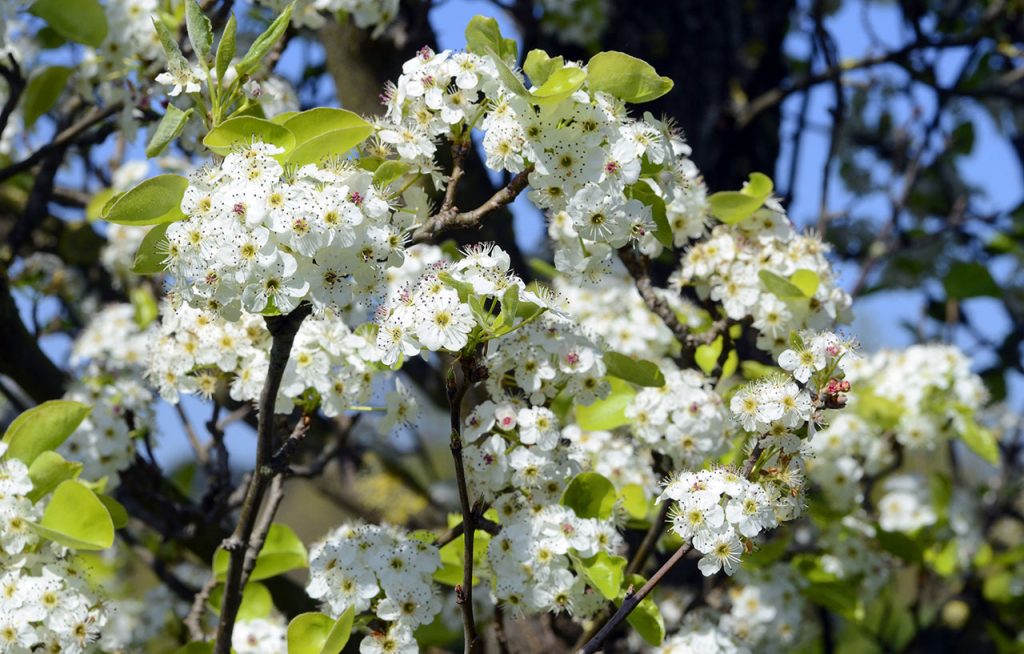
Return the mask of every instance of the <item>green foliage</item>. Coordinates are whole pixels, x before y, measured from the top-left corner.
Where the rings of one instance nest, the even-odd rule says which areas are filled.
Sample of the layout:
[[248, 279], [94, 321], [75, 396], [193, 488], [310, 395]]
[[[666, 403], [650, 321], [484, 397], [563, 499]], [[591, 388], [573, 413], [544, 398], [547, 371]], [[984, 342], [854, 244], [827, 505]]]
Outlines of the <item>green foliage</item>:
[[374, 132], [373, 126], [355, 113], [343, 109], [325, 108], [316, 108], [296, 114], [284, 122], [283, 127], [292, 133], [295, 139], [294, 150], [288, 157], [288, 161], [297, 165], [316, 163], [325, 158], [344, 156], [347, 152], [361, 143]]
[[28, 410], [19, 415], [9, 426], [3, 437], [3, 442], [9, 445], [4, 457], [17, 458], [29, 467], [43, 452], [56, 449], [68, 438], [91, 411], [91, 407], [78, 402], [63, 400], [50, 400]]
[[73, 72], [71, 68], [63, 66], [50, 66], [33, 75], [26, 85], [22, 101], [22, 109], [24, 128], [28, 131], [40, 117], [52, 108], [59, 98]]
[[188, 185], [188, 180], [180, 175], [163, 174], [145, 180], [113, 201], [102, 217], [109, 222], [127, 225], [151, 225], [174, 222], [186, 217], [180, 207], [181, 200]]
[[591, 518], [606, 519], [612, 515], [616, 501], [616, 492], [614, 487], [608, 479], [596, 472], [582, 472], [571, 480], [563, 493], [560, 503], [571, 508], [579, 518]]
[[968, 448], [988, 463], [998, 466], [1000, 459], [1000, 452], [997, 439], [992, 431], [978, 424], [970, 408], [962, 405], [955, 405], [952, 409], [959, 414], [960, 422], [960, 438]]
[[625, 414], [625, 410], [636, 394], [632, 387], [627, 383], [615, 378], [606, 378], [612, 388], [610, 394], [605, 398], [594, 402], [588, 406], [577, 405], [575, 411], [577, 424], [583, 429], [589, 431], [595, 431], [610, 430], [630, 423]]
[[755, 172], [750, 174], [749, 179], [740, 191], [724, 191], [711, 194], [708, 199], [711, 213], [722, 222], [728, 224], [738, 223], [751, 217], [757, 210], [761, 208], [772, 192], [774, 187], [771, 179], [764, 174]]
[[235, 66], [239, 75], [248, 75], [257, 69], [271, 49], [284, 34], [288, 27], [295, 4], [293, 0], [275, 19], [264, 32], [259, 35], [253, 42], [249, 50], [243, 57], [241, 61]]
[[232, 13], [225, 26], [218, 45], [215, 57], [215, 71], [217, 79], [223, 82], [224, 76], [236, 52], [236, 44], [237, 22], [233, 13]]
[[81, 482], [74, 480], [65, 480], [58, 485], [45, 509], [40, 523], [31, 527], [40, 535], [68, 547], [83, 550], [100, 550], [112, 546], [114, 538], [114, 525], [110, 514], [106, 507], [96, 494]]
[[621, 490], [619, 496], [622, 501], [622, 506], [631, 520], [636, 521], [641, 521], [646, 520], [650, 510], [650, 504], [647, 499], [644, 489], [638, 484], [626, 484]]
[[[305, 546], [291, 528], [283, 524], [275, 523], [270, 527], [263, 547], [258, 555], [256, 564], [250, 577], [251, 582], [272, 577], [294, 569], [304, 568], [309, 565]], [[222, 548], [218, 548], [213, 559], [213, 573], [218, 580], [225, 580], [229, 563], [229, 553]]]
[[215, 645], [211, 642], [191, 642], [174, 651], [174, 654], [212, 654]]
[[814, 271], [806, 269], [798, 269], [790, 276], [788, 281], [798, 288], [804, 297], [810, 298], [814, 296], [820, 284], [820, 278]]
[[702, 344], [697, 347], [694, 358], [699, 367], [706, 375], [710, 375], [717, 366], [717, 362], [722, 352], [724, 343], [723, 338], [721, 334], [708, 344]]
[[97, 0], [36, 0], [29, 9], [30, 13], [41, 18], [60, 35], [69, 40], [96, 48], [102, 45], [107, 35], [108, 25], [103, 8]]
[[185, 0], [186, 26], [188, 37], [193, 49], [200, 61], [204, 62], [212, 49], [213, 35], [210, 20], [206, 17], [196, 0]]
[[[627, 621], [648, 644], [654, 646], [660, 645], [665, 637], [665, 625], [659, 609], [652, 596], [648, 594], [627, 617]], [[636, 589], [640, 588], [647, 582], [642, 576], [633, 574], [627, 582]]]
[[374, 171], [373, 179], [373, 183], [379, 187], [384, 188], [410, 171], [410, 164], [401, 161], [393, 160], [387, 160], [380, 163]]
[[493, 17], [475, 16], [469, 22], [465, 31], [465, 36], [467, 44], [467, 50], [472, 53], [480, 55], [492, 54], [503, 61], [516, 61], [518, 54], [518, 48], [515, 40], [503, 37], [497, 22]]
[[287, 631], [287, 654], [339, 654], [350, 639], [355, 610], [351, 607], [335, 621], [325, 614], [313, 612], [300, 614], [289, 623]]
[[531, 92], [534, 101], [540, 104], [556, 105], [569, 97], [581, 88], [587, 77], [587, 73], [580, 68], [572, 67], [564, 67], [552, 72], [542, 85]]
[[758, 274], [760, 279], [768, 291], [785, 300], [810, 298], [816, 292], [820, 281], [816, 273], [805, 269], [799, 269], [788, 280], [768, 270], [760, 270]]
[[164, 261], [167, 255], [165, 250], [166, 232], [171, 223], [162, 223], [151, 228], [144, 237], [135, 256], [131, 272], [138, 274], [157, 274], [165, 270]]
[[77, 478], [83, 468], [83, 464], [76, 462], [69, 462], [56, 452], [49, 450], [38, 455], [28, 469], [29, 476], [33, 484], [33, 490], [26, 496], [33, 502], [37, 501], [46, 495], [64, 481]]
[[614, 351], [607, 351], [603, 356], [607, 369], [607, 374], [640, 386], [649, 387], [660, 387], [665, 385], [665, 378], [656, 364], [650, 361], [630, 357]]
[[184, 69], [189, 67], [189, 63], [182, 54], [175, 37], [171, 32], [167, 24], [157, 16], [154, 16], [152, 20], [155, 29], [157, 33], [166, 57], [168, 69]]
[[623, 557], [610, 555], [603, 551], [599, 551], [595, 556], [579, 560], [578, 567], [590, 584], [600, 592], [607, 600], [615, 600], [620, 594], [627, 560]]
[[631, 103], [641, 103], [654, 100], [668, 93], [673, 88], [674, 82], [667, 77], [659, 76], [653, 66], [639, 59], [624, 53], [615, 51], [596, 53], [587, 64], [589, 86], [590, 90], [604, 92]]
[[237, 148], [244, 147], [256, 140], [282, 148], [284, 156], [296, 146], [296, 137], [289, 129], [267, 120], [251, 116], [239, 116], [227, 120], [213, 128], [203, 140], [203, 144], [215, 153], [223, 156], [228, 154]]
[[964, 299], [981, 296], [1002, 297], [1002, 291], [991, 275], [987, 267], [980, 263], [974, 263], [956, 262], [951, 266], [949, 271], [943, 279], [943, 286], [949, 298]]
[[[465, 540], [464, 535], [458, 537], [441, 547], [439, 551], [442, 567], [437, 570], [433, 576], [434, 581], [450, 586], [460, 585], [463, 581], [463, 568], [465, 552]], [[478, 529], [474, 531], [473, 552], [474, 570], [478, 570], [486, 564], [487, 549], [491, 539], [491, 534]], [[457, 514], [450, 514], [447, 526], [452, 527], [461, 522], [461, 516]], [[479, 583], [478, 577], [474, 573], [473, 584]]]
[[150, 140], [145, 149], [146, 156], [152, 158], [161, 154], [172, 141], [180, 136], [190, 118], [194, 112], [194, 108], [190, 108], [184, 111], [169, 103], [160, 122], [152, 132]]
[[534, 49], [528, 53], [523, 66], [523, 70], [529, 78], [532, 84], [538, 87], [544, 84], [555, 71], [563, 69], [565, 65], [564, 58], [560, 56], [552, 58], [544, 50]]
[[[270, 614], [274, 607], [271, 593], [264, 584], [257, 582], [248, 582], [243, 589], [237, 616], [238, 621], [243, 621], [266, 618]], [[220, 613], [224, 587], [221, 583], [210, 593], [209, 604], [216, 613]]]
[[638, 200], [651, 208], [653, 220], [655, 224], [655, 237], [665, 247], [670, 248], [674, 247], [674, 239], [672, 230], [667, 218], [667, 209], [664, 199], [660, 197], [648, 183], [642, 180], [629, 186], [625, 190], [627, 197]]
[[903, 412], [903, 407], [899, 402], [876, 395], [869, 388], [865, 388], [857, 396], [856, 402], [853, 408], [856, 413], [867, 421], [887, 430], [894, 429], [898, 423]]

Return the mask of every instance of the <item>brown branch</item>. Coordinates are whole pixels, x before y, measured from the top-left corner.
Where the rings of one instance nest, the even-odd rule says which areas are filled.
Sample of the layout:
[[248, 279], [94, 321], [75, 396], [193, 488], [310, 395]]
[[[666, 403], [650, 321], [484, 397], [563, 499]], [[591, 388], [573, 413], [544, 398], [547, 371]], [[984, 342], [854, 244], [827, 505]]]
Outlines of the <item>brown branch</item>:
[[[461, 522], [448, 530], [436, 539], [433, 544], [439, 548], [444, 546], [463, 535], [464, 531], [464, 524]], [[481, 516], [476, 518], [476, 528], [486, 531], [493, 536], [501, 532], [501, 525]]]
[[4, 133], [10, 118], [18, 103], [26, 85], [26, 81], [17, 60], [12, 53], [8, 53], [7, 58], [10, 65], [0, 64], [0, 75], [6, 80], [8, 87], [8, 97], [0, 111], [0, 137]]
[[288, 361], [295, 336], [302, 322], [312, 312], [309, 304], [302, 304], [287, 315], [266, 317], [266, 323], [272, 339], [267, 375], [260, 398], [257, 434], [256, 460], [236, 527], [232, 534], [222, 545], [229, 555], [229, 563], [225, 581], [220, 620], [216, 633], [214, 654], [229, 654], [231, 647], [231, 637], [240, 604], [246, 566], [250, 553], [254, 560], [262, 546], [262, 540], [258, 532], [254, 535], [258, 514], [268, 487], [275, 476], [269, 467], [274, 443], [274, 409], [283, 374]]
[[205, 641], [207, 637], [203, 624], [203, 618], [210, 595], [217, 584], [216, 575], [212, 575], [203, 586], [194, 596], [188, 613], [183, 622], [189, 632], [190, 639], [194, 641]]
[[[453, 229], [476, 227], [484, 216], [513, 202], [528, 185], [528, 177], [533, 168], [531, 166], [512, 178], [507, 185], [492, 195], [488, 200], [472, 211], [461, 212], [453, 205], [447, 207], [443, 205], [440, 211], [414, 230], [411, 237], [412, 244], [436, 241], [437, 237], [443, 233]], [[454, 189], [450, 180], [448, 190]], [[453, 170], [453, 182], [457, 171]]]

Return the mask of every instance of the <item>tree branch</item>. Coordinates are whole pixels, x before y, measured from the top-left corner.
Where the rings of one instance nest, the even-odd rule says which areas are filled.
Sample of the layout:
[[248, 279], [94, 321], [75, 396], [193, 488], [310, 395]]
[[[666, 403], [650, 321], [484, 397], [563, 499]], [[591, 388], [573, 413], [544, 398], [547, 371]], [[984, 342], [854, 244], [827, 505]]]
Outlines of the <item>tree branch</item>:
[[276, 476], [269, 466], [274, 448], [274, 409], [281, 382], [295, 336], [302, 322], [311, 312], [311, 305], [302, 304], [287, 315], [266, 317], [266, 323], [272, 337], [267, 376], [260, 396], [257, 435], [256, 460], [235, 530], [222, 544], [229, 556], [220, 620], [216, 634], [214, 654], [230, 654], [231, 638], [240, 603], [246, 567], [250, 555], [255, 562], [266, 534], [254, 533], [261, 504], [272, 478]]

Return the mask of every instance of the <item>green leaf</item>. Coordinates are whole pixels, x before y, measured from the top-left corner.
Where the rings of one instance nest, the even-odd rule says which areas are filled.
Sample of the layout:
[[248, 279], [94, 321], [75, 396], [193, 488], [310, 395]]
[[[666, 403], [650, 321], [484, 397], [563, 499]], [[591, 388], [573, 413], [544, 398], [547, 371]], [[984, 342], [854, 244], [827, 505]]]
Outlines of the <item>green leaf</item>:
[[[305, 546], [291, 528], [283, 524], [273, 523], [269, 530], [263, 547], [258, 555], [256, 565], [249, 579], [255, 581], [275, 576], [294, 569], [308, 567], [307, 555]], [[229, 561], [229, 555], [227, 551], [219, 547], [215, 553], [212, 566], [215, 577], [222, 582], [226, 577]]]
[[641, 103], [654, 100], [666, 94], [673, 88], [674, 84], [670, 78], [659, 76], [653, 66], [642, 60], [621, 52], [609, 51], [596, 54], [590, 60], [587, 66], [590, 91], [601, 91], [632, 103]]
[[205, 60], [212, 47], [213, 35], [210, 20], [203, 12], [196, 0], [186, 0], [185, 6], [187, 34], [194, 51], [200, 60]]
[[145, 180], [117, 198], [106, 211], [103, 219], [109, 222], [127, 225], [150, 225], [175, 222], [186, 217], [179, 206], [189, 181], [180, 175], [164, 174]]
[[560, 56], [552, 58], [543, 50], [535, 49], [529, 52], [523, 65], [523, 69], [533, 85], [539, 87], [544, 84], [553, 72], [564, 68], [564, 58]]
[[114, 539], [114, 525], [110, 514], [106, 507], [96, 494], [79, 481], [67, 480], [58, 485], [45, 509], [40, 524], [31, 526], [40, 535], [68, 547], [83, 550], [101, 550], [111, 546]]
[[545, 83], [530, 93], [536, 102], [543, 104], [556, 105], [569, 97], [581, 87], [586, 79], [586, 72], [579, 68], [571, 67], [565, 67], [552, 73]]
[[145, 235], [136, 253], [131, 271], [136, 274], [157, 274], [162, 272], [166, 269], [163, 263], [167, 256], [165, 243], [167, 230], [171, 223], [164, 223], [152, 227]]
[[667, 218], [667, 209], [664, 199], [658, 195], [646, 181], [641, 180], [629, 186], [625, 189], [627, 197], [638, 200], [651, 208], [653, 220], [655, 224], [655, 237], [665, 247], [670, 248], [674, 247], [674, 235]]
[[236, 52], [236, 42], [237, 22], [233, 12], [229, 18], [225, 26], [218, 45], [215, 58], [215, 70], [217, 79], [221, 81], [221, 87], [223, 83], [224, 76]]
[[256, 140], [282, 148], [286, 154], [295, 147], [296, 139], [292, 132], [288, 129], [271, 121], [251, 116], [239, 116], [225, 121], [211, 130], [203, 140], [203, 144], [216, 154], [226, 155], [232, 152], [235, 148], [247, 146]]
[[509, 91], [516, 95], [527, 98], [532, 98], [519, 76], [494, 52], [490, 51], [494, 65], [495, 64], [500, 80], [507, 86]]
[[354, 617], [354, 610], [351, 606], [337, 621], [322, 613], [313, 612], [300, 614], [289, 623], [287, 631], [287, 654], [339, 654], [349, 639]]
[[157, 16], [153, 16], [152, 22], [157, 33], [166, 57], [168, 69], [185, 69], [189, 68], [189, 64], [181, 52], [175, 37], [171, 32], [166, 23]]
[[624, 412], [635, 395], [635, 391], [627, 383], [616, 378], [609, 378], [608, 381], [612, 388], [611, 393], [604, 399], [598, 400], [588, 406], [577, 405], [575, 409], [576, 421], [582, 429], [589, 431], [597, 431], [610, 430], [630, 423]]
[[55, 488], [63, 481], [77, 478], [83, 468], [83, 463], [69, 462], [56, 452], [50, 450], [40, 453], [29, 467], [28, 472], [34, 488], [26, 495], [32, 502], [36, 502]]
[[819, 288], [820, 282], [819, 276], [813, 271], [806, 269], [798, 269], [789, 277], [789, 281], [800, 290], [803, 296], [809, 298], [813, 297]]
[[384, 188], [410, 171], [410, 164], [401, 161], [393, 160], [387, 160], [380, 163], [380, 165], [375, 169], [373, 177], [373, 183], [379, 187]]
[[149, 158], [155, 157], [162, 153], [170, 143], [180, 135], [194, 111], [194, 107], [184, 111], [169, 103], [160, 122], [153, 131], [144, 153]]
[[857, 394], [854, 407], [855, 413], [867, 421], [885, 430], [894, 429], [898, 425], [903, 412], [903, 407], [901, 403], [894, 400], [877, 395], [869, 388], [865, 388]]
[[115, 530], [124, 528], [128, 522], [128, 515], [127, 511], [123, 505], [111, 496], [104, 494], [96, 495], [104, 505], [110, 515]]
[[706, 375], [710, 375], [716, 367], [719, 358], [723, 349], [723, 337], [720, 335], [709, 344], [703, 344], [697, 347], [694, 358], [697, 364]]
[[771, 194], [773, 190], [772, 180], [767, 176], [761, 173], [756, 172], [750, 174], [749, 179], [740, 191], [727, 191], [715, 193], [708, 197], [711, 213], [722, 222], [728, 224], [734, 224], [745, 220], [753, 215], [761, 207]]
[[961, 427], [960, 438], [968, 448], [988, 463], [998, 466], [1000, 459], [1000, 452], [997, 439], [992, 431], [979, 425], [975, 419], [972, 411], [969, 407], [962, 405], [954, 405], [954, 409], [961, 417]]
[[948, 298], [961, 299], [983, 296], [1002, 297], [1002, 290], [992, 277], [988, 269], [980, 263], [957, 262], [953, 264], [943, 280], [943, 284]]
[[624, 572], [627, 561], [623, 556], [612, 556], [601, 550], [594, 556], [580, 560], [582, 571], [591, 585], [599, 591], [607, 600], [613, 600], [620, 595]]
[[36, 0], [29, 9], [30, 13], [43, 19], [58, 33], [69, 40], [96, 48], [102, 45], [107, 35], [108, 26], [104, 10], [97, 0], [75, 0], [71, 3], [67, 0]]
[[24, 412], [14, 419], [3, 436], [3, 442], [9, 445], [4, 457], [17, 458], [29, 467], [42, 452], [58, 448], [75, 430], [90, 412], [92, 407], [78, 402], [63, 400], [50, 400]]
[[754, 551], [744, 554], [742, 560], [742, 565], [746, 568], [763, 568], [773, 563], [781, 558], [786, 552], [789, 545], [792, 541], [792, 533], [788, 531], [780, 534], [776, 531], [771, 538], [762, 544]]
[[563, 493], [560, 503], [571, 508], [581, 518], [594, 518], [605, 519], [612, 515], [616, 499], [616, 492], [614, 487], [608, 479], [596, 472], [582, 472], [571, 480]]
[[607, 374], [643, 387], [661, 387], [665, 385], [665, 378], [656, 364], [650, 361], [641, 359], [637, 360], [617, 352], [610, 351], [604, 353], [603, 358], [607, 368]]
[[883, 530], [880, 528], [876, 530], [876, 538], [880, 546], [885, 550], [910, 563], [923, 563], [923, 546], [918, 540], [900, 532], [891, 532]]
[[240, 76], [249, 74], [257, 69], [271, 49], [284, 34], [288, 27], [295, 4], [293, 0], [276, 18], [263, 33], [254, 40], [248, 52], [236, 66], [236, 70]]
[[134, 318], [136, 323], [140, 329], [144, 329], [158, 317], [159, 313], [159, 309], [155, 298], [150, 288], [144, 284], [131, 289], [129, 294], [131, 303], [134, 309]]
[[858, 585], [842, 581], [833, 582], [812, 582], [802, 589], [804, 596], [813, 603], [823, 607], [842, 617], [853, 620], [864, 611], [858, 600]]
[[198, 641], [188, 643], [175, 651], [174, 654], [212, 654], [214, 650], [214, 644], [211, 642], [199, 642]]
[[[257, 582], [251, 582], [246, 584], [243, 590], [237, 617], [238, 621], [243, 621], [266, 618], [270, 614], [274, 607], [271, 593], [264, 584]], [[220, 612], [224, 588], [223, 584], [218, 584], [210, 594], [209, 603], [215, 612]]]
[[[451, 586], [462, 584], [465, 547], [464, 537], [459, 537], [441, 547], [439, 551], [442, 567], [434, 573], [433, 579], [439, 583]], [[486, 557], [491, 538], [490, 534], [479, 529], [474, 532], [474, 571], [486, 565]], [[449, 514], [448, 526], [452, 527], [461, 521], [461, 516], [457, 514]], [[474, 585], [479, 582], [478, 576], [474, 574], [473, 581]]]
[[[653, 646], [659, 646], [665, 638], [665, 625], [658, 606], [653, 600], [652, 595], [647, 595], [627, 617], [627, 621], [647, 643]], [[638, 590], [647, 582], [641, 575], [632, 575], [628, 582]], [[621, 605], [621, 601], [616, 603]]]
[[71, 68], [63, 66], [52, 66], [43, 69], [38, 73], [32, 76], [25, 88], [22, 108], [24, 129], [28, 130], [34, 125], [37, 119], [52, 108], [67, 85], [67, 81], [73, 72]]
[[468, 52], [480, 55], [492, 53], [504, 61], [515, 61], [518, 56], [518, 48], [515, 40], [503, 37], [496, 19], [479, 15], [473, 17], [469, 22], [465, 31]]
[[768, 270], [760, 270], [758, 275], [765, 288], [771, 293], [783, 299], [800, 298], [807, 297], [801, 287], [793, 282], [782, 277]]
[[638, 484], [626, 484], [621, 490], [620, 495], [623, 507], [631, 518], [638, 520], [645, 520], [649, 512], [650, 506], [643, 487]]
[[348, 151], [357, 146], [375, 132], [373, 126], [357, 114], [343, 109], [327, 108], [315, 108], [295, 115], [284, 122], [284, 126], [295, 135], [296, 142], [294, 151], [288, 157], [289, 162], [298, 165], [320, 162], [323, 158], [344, 156]]
[[726, 356], [724, 363], [723, 361], [722, 370], [720, 376], [721, 379], [726, 379], [732, 376], [738, 367], [739, 361], [738, 354], [735, 349], [730, 349]]

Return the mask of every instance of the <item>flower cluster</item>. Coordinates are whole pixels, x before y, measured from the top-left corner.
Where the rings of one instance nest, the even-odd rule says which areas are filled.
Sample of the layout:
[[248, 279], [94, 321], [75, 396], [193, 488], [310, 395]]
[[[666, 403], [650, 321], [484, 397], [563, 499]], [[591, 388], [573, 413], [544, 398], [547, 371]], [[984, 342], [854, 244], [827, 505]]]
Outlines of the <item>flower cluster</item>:
[[[306, 27], [313, 30], [317, 30], [324, 26], [328, 19], [342, 12], [351, 16], [354, 23], [361, 29], [374, 28], [373, 36], [377, 35], [397, 16], [400, 0], [298, 0], [294, 5], [291, 22], [297, 28]], [[291, 0], [255, 0], [256, 4], [269, 7], [276, 13], [282, 12]]]
[[501, 532], [489, 541], [487, 553], [492, 579], [492, 593], [515, 617], [540, 612], [564, 612], [581, 619], [592, 615], [604, 605], [603, 596], [588, 586], [585, 576], [573, 573], [572, 561], [574, 557], [587, 558], [602, 552], [614, 554], [625, 544], [611, 519], [579, 518], [572, 509], [547, 501], [535, 503], [518, 494], [507, 494], [495, 503], [502, 526]]
[[[838, 286], [825, 255], [828, 249], [817, 236], [798, 234], [778, 204], [770, 199], [753, 217], [733, 225], [716, 225], [708, 238], [690, 247], [683, 255], [681, 268], [674, 273], [671, 281], [675, 287], [694, 286], [701, 297], [720, 302], [729, 318], [737, 321], [750, 317], [758, 334], [758, 348], [777, 353], [786, 347], [792, 331], [829, 329], [835, 322], [846, 322], [851, 301], [849, 295]], [[789, 279], [800, 271], [807, 283], [800, 288]]]
[[119, 481], [117, 473], [131, 463], [135, 451], [134, 440], [136, 432], [152, 428], [155, 423], [152, 391], [140, 381], [153, 335], [153, 329], [142, 329], [135, 318], [135, 308], [129, 304], [114, 304], [97, 313], [72, 345], [71, 363], [77, 367], [78, 374], [63, 399], [82, 402], [93, 408], [74, 432], [57, 450], [67, 458], [83, 462], [83, 476], [93, 479], [107, 478], [107, 489], [116, 487]]
[[635, 485], [644, 490], [645, 498], [652, 498], [657, 495], [660, 488], [654, 472], [652, 457], [649, 448], [637, 443], [634, 438], [610, 431], [585, 431], [575, 424], [570, 424], [563, 428], [562, 437], [576, 446], [588, 456], [583, 467], [600, 474], [612, 482], [616, 489], [622, 491], [626, 486]]
[[704, 555], [697, 565], [706, 577], [723, 569], [730, 576], [737, 569], [743, 549], [743, 539], [752, 539], [763, 531], [775, 527], [779, 521], [778, 504], [785, 499], [771, 488], [748, 480], [728, 469], [710, 469], [694, 472], [683, 472], [672, 477], [657, 501], [671, 500], [677, 503], [671, 515], [672, 529], [682, 538], [693, 543], [693, 547]]
[[372, 175], [341, 159], [322, 167], [311, 164], [286, 172], [273, 156], [281, 151], [274, 146], [256, 142], [226, 156], [220, 165], [209, 165], [192, 173], [181, 206], [187, 217], [167, 228], [167, 269], [173, 279], [172, 292], [176, 300], [213, 311], [235, 321], [243, 310], [253, 313], [289, 312], [302, 301], [310, 301], [319, 314], [328, 309], [342, 313], [359, 304], [368, 305], [381, 291], [386, 267], [401, 264], [403, 226], [380, 191], [372, 185]]
[[437, 549], [428, 543], [411, 538], [400, 529], [374, 525], [343, 525], [332, 531], [310, 550], [310, 581], [306, 589], [309, 596], [322, 602], [326, 611], [336, 618], [352, 606], [357, 614], [372, 608], [377, 618], [391, 623], [387, 632], [372, 632], [360, 646], [360, 651], [366, 654], [418, 651], [412, 632], [418, 626], [430, 623], [443, 606], [431, 577], [441, 564]]
[[283, 619], [279, 617], [273, 618], [260, 618], [238, 621], [232, 634], [232, 649], [238, 654], [277, 654], [286, 650], [286, 625]]
[[[402, 290], [377, 312], [378, 333], [376, 341], [382, 363], [393, 365], [402, 357], [416, 356], [423, 351], [446, 351], [457, 352], [465, 348], [474, 329], [487, 329], [491, 326], [486, 318], [491, 308], [514, 296], [517, 302], [532, 304], [537, 314], [548, 306], [546, 300], [526, 287], [522, 280], [510, 272], [508, 254], [489, 243], [465, 249], [464, 257], [453, 263], [440, 261], [428, 267], [411, 286]], [[517, 319], [515, 314], [503, 318], [510, 324]], [[515, 307], [504, 307], [506, 313]], [[473, 306], [470, 298], [479, 305]]]
[[[233, 323], [212, 312], [206, 312], [183, 305], [174, 310], [166, 307], [147, 373], [165, 400], [176, 404], [180, 393], [197, 393], [205, 397], [211, 396], [221, 380], [229, 384], [231, 397], [238, 401], [254, 401], [258, 399], [266, 377], [271, 339], [261, 316], [244, 313]], [[276, 410], [282, 413], [290, 412], [295, 403], [313, 393], [317, 394], [322, 411], [329, 417], [337, 416], [354, 405], [365, 403], [371, 397], [373, 380], [379, 369], [375, 362], [375, 348], [371, 340], [359, 332], [353, 332], [339, 319], [324, 316], [305, 319], [296, 335], [277, 399]]]
[[728, 450], [730, 442], [726, 435], [729, 417], [721, 397], [713, 390], [704, 376], [696, 370], [679, 370], [668, 363], [661, 366], [666, 382], [662, 387], [641, 389], [624, 410], [632, 432], [637, 439], [654, 450], [670, 456], [677, 469], [696, 469]]
[[[34, 486], [24, 463], [14, 458], [0, 458], [0, 584], [0, 596], [3, 608], [0, 612], [0, 650], [6, 652], [55, 651], [77, 654], [97, 651], [93, 645], [99, 638], [107, 619], [107, 611], [86, 582], [85, 572], [71, 551], [59, 545], [42, 540], [29, 526], [29, 522], [37, 522], [43, 515], [45, 503], [28, 498]], [[0, 457], [6, 453], [7, 445], [0, 442]]]

